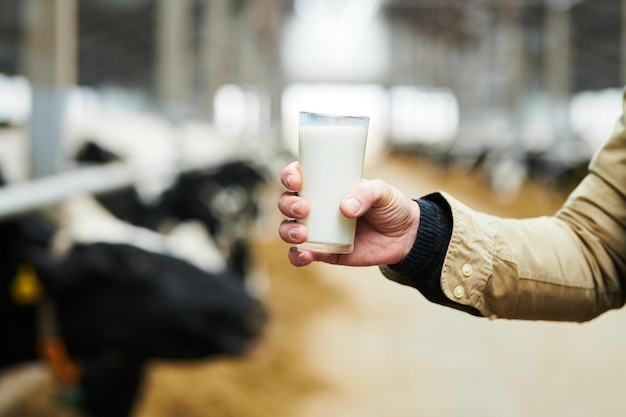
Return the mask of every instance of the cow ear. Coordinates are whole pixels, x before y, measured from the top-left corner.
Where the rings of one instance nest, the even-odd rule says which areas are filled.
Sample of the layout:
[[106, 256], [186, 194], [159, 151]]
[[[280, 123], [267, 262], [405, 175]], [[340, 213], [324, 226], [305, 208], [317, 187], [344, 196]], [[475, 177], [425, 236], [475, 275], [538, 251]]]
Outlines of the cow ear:
[[44, 292], [48, 295], [55, 297], [63, 293], [74, 286], [78, 281], [77, 277], [79, 275], [73, 272], [71, 263], [67, 262], [66, 257], [62, 257], [56, 256], [46, 248], [36, 247], [30, 247], [26, 253], [26, 258], [33, 267], [36, 275], [43, 288]]

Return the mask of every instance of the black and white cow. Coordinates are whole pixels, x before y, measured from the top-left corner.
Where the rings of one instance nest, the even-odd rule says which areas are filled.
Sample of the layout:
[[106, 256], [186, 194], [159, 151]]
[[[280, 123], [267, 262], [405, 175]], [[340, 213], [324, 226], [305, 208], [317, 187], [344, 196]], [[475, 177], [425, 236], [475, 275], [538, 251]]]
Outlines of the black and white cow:
[[[167, 188], [156, 198], [146, 201], [134, 187], [98, 196], [99, 202], [117, 217], [131, 224], [154, 230], [167, 229], [168, 225], [186, 221], [196, 221], [203, 225], [230, 266], [244, 276], [249, 273], [251, 265], [249, 242], [250, 233], [259, 216], [258, 194], [261, 187], [267, 180], [268, 175], [261, 165], [255, 165], [248, 161], [233, 158], [225, 160], [208, 167], [183, 173], [178, 176], [171, 186]], [[121, 160], [117, 155], [92, 141], [86, 141], [77, 154], [76, 159], [81, 163], [104, 163]]]
[[46, 217], [26, 215], [0, 223], [2, 301], [0, 363], [4, 367], [38, 356], [41, 299], [33, 299], [26, 303], [15, 296], [15, 284], [25, 266], [41, 285], [44, 297], [54, 305], [52, 321], [72, 360], [80, 365], [81, 372], [77, 383], [84, 394], [79, 406], [91, 416], [125, 416], [131, 412], [147, 361], [154, 358], [175, 359], [196, 359], [224, 355], [243, 355], [260, 337], [268, 316], [264, 305], [246, 289], [240, 274], [228, 266], [215, 249], [211, 258], [211, 241], [194, 240], [194, 247], [206, 246], [197, 257], [185, 247], [185, 238], [190, 235], [188, 230], [175, 230], [168, 235], [131, 225], [114, 217], [89, 195], [65, 201], [56, 213], [64, 222], [52, 222]]

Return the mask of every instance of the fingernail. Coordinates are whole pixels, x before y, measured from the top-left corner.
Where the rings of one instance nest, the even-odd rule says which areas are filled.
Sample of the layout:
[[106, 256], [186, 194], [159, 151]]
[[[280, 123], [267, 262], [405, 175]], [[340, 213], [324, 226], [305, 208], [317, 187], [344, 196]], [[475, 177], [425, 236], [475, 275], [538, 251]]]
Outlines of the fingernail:
[[354, 197], [350, 197], [345, 200], [344, 204], [345, 204], [347, 208], [355, 214], [360, 210], [361, 206], [360, 202], [355, 198]]
[[308, 256], [309, 256], [305, 251], [298, 253], [298, 260], [303, 263], [308, 261]]
[[296, 214], [300, 214], [301, 212], [301, 203], [299, 202], [295, 202], [291, 207], [293, 213]]
[[291, 189], [292, 175], [288, 175], [285, 180], [286, 184], [289, 189]]
[[292, 227], [288, 232], [289, 237], [294, 240], [298, 238], [299, 234], [299, 229], [296, 227]]

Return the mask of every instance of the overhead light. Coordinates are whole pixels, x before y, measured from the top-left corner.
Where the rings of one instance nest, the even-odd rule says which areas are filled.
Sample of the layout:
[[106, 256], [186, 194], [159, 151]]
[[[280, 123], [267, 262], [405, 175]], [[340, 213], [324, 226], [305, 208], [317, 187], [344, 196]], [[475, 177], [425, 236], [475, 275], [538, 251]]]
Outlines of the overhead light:
[[358, 20], [368, 20], [377, 14], [379, 7], [379, 0], [294, 0], [294, 10], [296, 15], [304, 19], [317, 20], [351, 19]]

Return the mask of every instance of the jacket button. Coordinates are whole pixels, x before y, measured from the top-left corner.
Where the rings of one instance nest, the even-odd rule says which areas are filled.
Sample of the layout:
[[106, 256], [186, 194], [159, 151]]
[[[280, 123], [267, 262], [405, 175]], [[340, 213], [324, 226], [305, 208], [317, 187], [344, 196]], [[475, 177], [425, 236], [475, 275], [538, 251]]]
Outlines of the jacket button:
[[465, 291], [463, 287], [459, 285], [454, 288], [453, 293], [454, 297], [458, 299], [462, 298], [464, 295]]
[[467, 277], [471, 276], [472, 272], [473, 274], [473, 269], [471, 265], [466, 263], [462, 266], [461, 271], [464, 276]]

